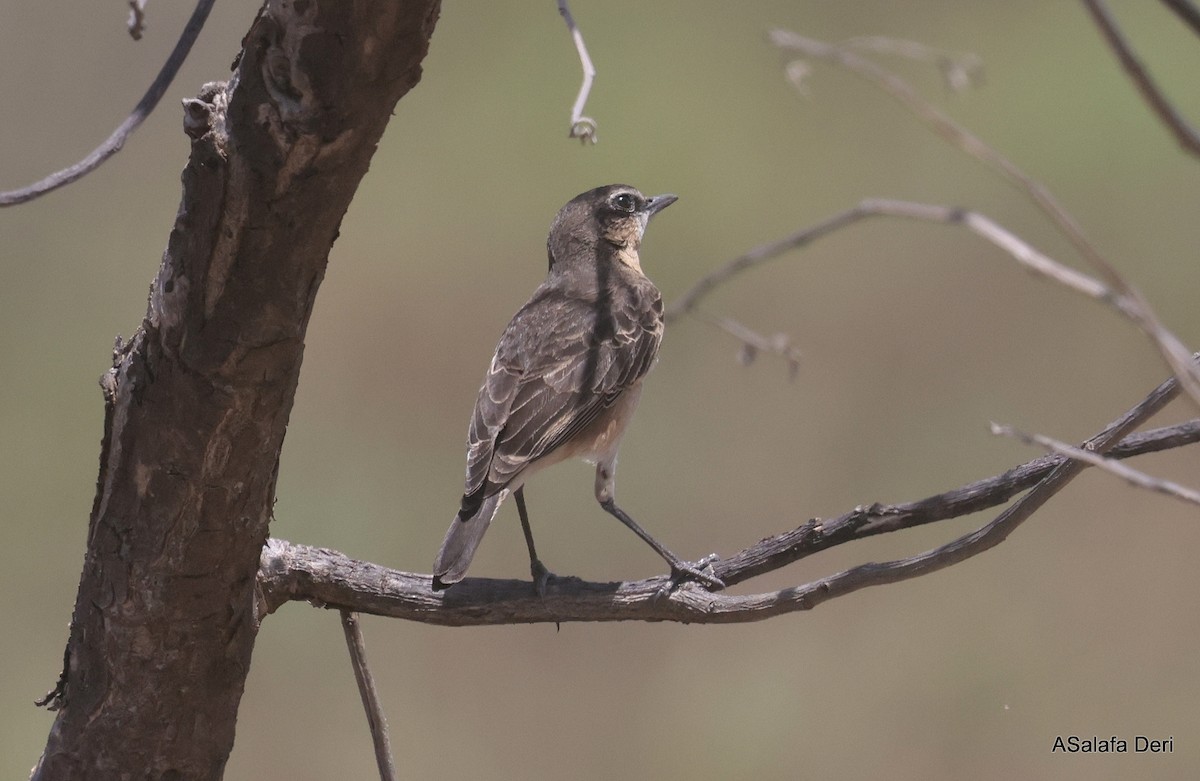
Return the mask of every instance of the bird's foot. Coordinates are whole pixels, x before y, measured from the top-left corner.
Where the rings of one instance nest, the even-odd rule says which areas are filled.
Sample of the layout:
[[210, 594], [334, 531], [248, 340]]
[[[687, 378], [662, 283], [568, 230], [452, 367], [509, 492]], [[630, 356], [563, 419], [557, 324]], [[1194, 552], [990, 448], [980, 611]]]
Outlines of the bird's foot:
[[671, 586], [676, 585], [684, 581], [693, 581], [712, 589], [725, 589], [725, 583], [715, 576], [713, 564], [721, 559], [716, 553], [708, 555], [694, 563], [689, 563], [681, 560], [672, 563], [672, 569]]
[[545, 599], [547, 588], [550, 582], [559, 578], [547, 568], [539, 559], [534, 559], [531, 563], [531, 574], [535, 590], [540, 598]]

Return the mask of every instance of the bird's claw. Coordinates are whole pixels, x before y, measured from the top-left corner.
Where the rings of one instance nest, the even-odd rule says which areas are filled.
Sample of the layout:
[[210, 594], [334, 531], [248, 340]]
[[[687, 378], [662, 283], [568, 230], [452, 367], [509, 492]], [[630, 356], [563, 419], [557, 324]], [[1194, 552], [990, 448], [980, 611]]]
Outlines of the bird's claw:
[[534, 560], [531, 564], [531, 573], [535, 590], [540, 598], [545, 599], [548, 585], [553, 580], [557, 579], [556, 575], [545, 567], [545, 565], [539, 560]]
[[680, 561], [672, 565], [671, 586], [675, 585], [688, 580], [698, 583], [710, 589], [725, 589], [725, 583], [714, 575], [713, 564], [721, 559], [716, 553], [708, 555], [694, 563]]

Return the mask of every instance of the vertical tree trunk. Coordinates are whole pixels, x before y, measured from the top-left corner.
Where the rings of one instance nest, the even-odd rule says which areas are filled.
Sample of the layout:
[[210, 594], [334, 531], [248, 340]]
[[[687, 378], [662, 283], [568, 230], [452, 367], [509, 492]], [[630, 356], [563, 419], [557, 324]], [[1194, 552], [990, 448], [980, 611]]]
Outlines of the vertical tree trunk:
[[254, 585], [261, 547], [267, 536], [279, 458], [302, 359], [306, 327], [338, 227], [398, 100], [417, 83], [439, 9], [439, 0], [399, 2], [268, 1], [247, 35], [234, 76], [227, 84], [211, 84], [185, 106], [185, 129], [193, 140], [178, 216], [152, 289], [146, 318], [131, 340], [114, 351], [114, 368], [104, 377], [106, 416], [98, 485], [62, 679], [51, 704], [61, 708], [34, 776], [39, 779], [126, 778], [219, 779], [233, 744], [235, 720], [255, 641]]

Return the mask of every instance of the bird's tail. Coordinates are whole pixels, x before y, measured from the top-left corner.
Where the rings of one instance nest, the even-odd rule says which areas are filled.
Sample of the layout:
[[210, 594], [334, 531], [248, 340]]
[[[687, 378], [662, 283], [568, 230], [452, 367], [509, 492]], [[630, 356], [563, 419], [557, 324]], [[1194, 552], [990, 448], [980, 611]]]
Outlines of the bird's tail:
[[478, 546], [508, 491], [504, 490], [485, 499], [473, 516], [464, 519], [458, 514], [452, 521], [433, 566], [433, 579], [432, 586], [435, 591], [444, 589], [463, 579]]

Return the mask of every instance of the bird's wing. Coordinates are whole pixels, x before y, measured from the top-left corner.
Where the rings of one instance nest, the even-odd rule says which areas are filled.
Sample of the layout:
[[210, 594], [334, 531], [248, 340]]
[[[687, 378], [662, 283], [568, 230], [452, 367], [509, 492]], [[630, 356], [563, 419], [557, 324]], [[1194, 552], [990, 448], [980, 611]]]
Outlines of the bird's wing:
[[464, 493], [464, 510], [508, 484], [524, 467], [568, 441], [649, 371], [656, 357], [663, 332], [661, 298], [652, 286], [620, 290], [603, 304], [572, 298], [551, 289], [540, 292], [516, 315], [502, 336], [477, 402], [468, 437], [467, 478]]

